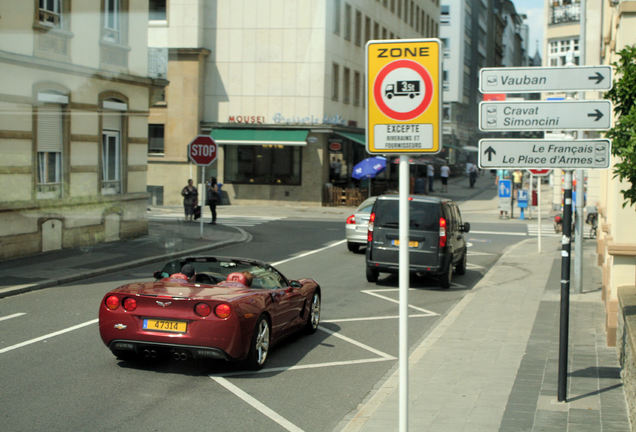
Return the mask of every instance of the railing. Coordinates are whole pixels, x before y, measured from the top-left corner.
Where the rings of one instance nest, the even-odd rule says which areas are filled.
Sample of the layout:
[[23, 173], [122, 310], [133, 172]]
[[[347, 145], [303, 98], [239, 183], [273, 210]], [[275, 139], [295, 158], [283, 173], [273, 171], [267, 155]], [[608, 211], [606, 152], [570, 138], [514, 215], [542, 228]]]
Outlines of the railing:
[[550, 24], [570, 23], [579, 22], [580, 20], [580, 3], [572, 3], [574, 4], [562, 5], [553, 5], [551, 8]]

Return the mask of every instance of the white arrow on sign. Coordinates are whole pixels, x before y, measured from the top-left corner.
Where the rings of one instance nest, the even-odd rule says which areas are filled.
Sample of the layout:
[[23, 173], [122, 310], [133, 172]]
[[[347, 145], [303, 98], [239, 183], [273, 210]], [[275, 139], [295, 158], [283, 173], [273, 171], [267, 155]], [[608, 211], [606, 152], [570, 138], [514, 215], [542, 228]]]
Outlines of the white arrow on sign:
[[580, 91], [591, 90], [610, 90], [612, 86], [612, 68], [608, 64], [598, 66], [535, 67], [489, 68], [481, 68], [480, 73], [480, 80], [479, 85], [481, 93], [503, 93]]
[[487, 131], [528, 130], [568, 130], [573, 129], [596, 130], [608, 130], [611, 126], [612, 103], [608, 100], [583, 100], [579, 101], [571, 100], [569, 101], [521, 101], [507, 102], [480, 102], [479, 118], [480, 130]]
[[479, 142], [479, 158], [478, 162], [480, 168], [524, 169], [545, 168], [570, 169], [582, 168], [587, 169], [600, 168], [609, 168], [611, 143], [610, 139], [570, 140], [541, 140], [483, 139]]

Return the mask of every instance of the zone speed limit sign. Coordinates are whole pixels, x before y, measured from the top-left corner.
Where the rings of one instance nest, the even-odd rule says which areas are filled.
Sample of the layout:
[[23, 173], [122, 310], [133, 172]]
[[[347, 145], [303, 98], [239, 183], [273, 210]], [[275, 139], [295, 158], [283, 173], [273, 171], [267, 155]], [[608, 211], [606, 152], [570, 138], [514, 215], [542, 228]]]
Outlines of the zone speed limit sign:
[[366, 140], [368, 153], [439, 153], [441, 149], [441, 106], [442, 102], [440, 81], [441, 73], [440, 40], [436, 39], [419, 39], [417, 40], [395, 40], [369, 41], [366, 46], [366, 67], [367, 73], [366, 92], [367, 96], [366, 121]]

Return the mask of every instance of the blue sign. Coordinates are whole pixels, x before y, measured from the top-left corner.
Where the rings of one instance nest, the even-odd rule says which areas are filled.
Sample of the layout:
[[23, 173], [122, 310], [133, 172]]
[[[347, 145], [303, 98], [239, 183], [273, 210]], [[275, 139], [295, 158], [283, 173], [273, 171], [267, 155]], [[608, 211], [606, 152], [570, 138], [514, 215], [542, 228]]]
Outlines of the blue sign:
[[528, 190], [523, 189], [519, 190], [518, 189], [517, 202], [518, 207], [523, 208], [527, 208], [528, 206]]
[[499, 180], [498, 189], [498, 194], [499, 198], [511, 198], [512, 192], [512, 183], [510, 179], [501, 179]]

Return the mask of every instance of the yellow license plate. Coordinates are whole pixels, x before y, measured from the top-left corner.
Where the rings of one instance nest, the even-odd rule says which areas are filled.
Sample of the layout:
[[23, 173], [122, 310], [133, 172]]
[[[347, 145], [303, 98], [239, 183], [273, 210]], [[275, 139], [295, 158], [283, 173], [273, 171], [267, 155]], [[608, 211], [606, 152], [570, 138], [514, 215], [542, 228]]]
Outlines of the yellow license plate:
[[[409, 241], [409, 247], [417, 247], [419, 246], [419, 242], [417, 241]], [[392, 243], [393, 245], [398, 246], [399, 246], [399, 240], [393, 240]]]
[[185, 333], [187, 329], [187, 322], [185, 321], [164, 320], [156, 319], [143, 319], [143, 329], [148, 330], [155, 331], [168, 332], [181, 333]]

